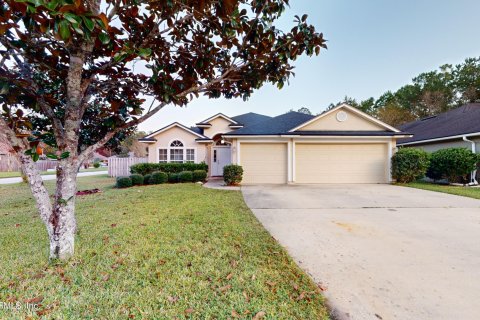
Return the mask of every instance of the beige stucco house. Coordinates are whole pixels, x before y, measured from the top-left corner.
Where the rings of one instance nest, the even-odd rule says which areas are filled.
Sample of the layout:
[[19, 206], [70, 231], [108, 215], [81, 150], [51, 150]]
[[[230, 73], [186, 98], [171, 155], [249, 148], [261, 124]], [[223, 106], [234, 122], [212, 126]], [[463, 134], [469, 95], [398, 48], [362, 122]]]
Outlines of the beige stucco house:
[[275, 117], [270, 117], [253, 113], [249, 113], [230, 118], [222, 114], [215, 115], [189, 128], [179, 123], [173, 123], [139, 140], [148, 145], [149, 155], [149, 162], [206, 162], [209, 166], [209, 176], [222, 176], [224, 165], [232, 163], [242, 165], [244, 170], [243, 184], [328, 183], [387, 183], [391, 182], [390, 171], [390, 159], [396, 148], [396, 139], [411, 136], [386, 124], [344, 103], [318, 116], [314, 116], [296, 112], [291, 112]]

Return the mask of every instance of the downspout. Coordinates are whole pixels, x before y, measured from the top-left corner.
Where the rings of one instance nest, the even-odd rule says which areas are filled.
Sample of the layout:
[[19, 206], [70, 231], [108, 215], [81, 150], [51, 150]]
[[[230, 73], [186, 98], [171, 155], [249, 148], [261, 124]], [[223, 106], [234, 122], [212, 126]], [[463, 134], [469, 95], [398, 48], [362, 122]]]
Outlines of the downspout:
[[[474, 141], [468, 139], [467, 136], [463, 136], [463, 140], [466, 142], [470, 142], [471, 144], [471, 149], [472, 153], [476, 154], [476, 146]], [[477, 170], [476, 170], [471, 173], [471, 179], [469, 185], [478, 185], [478, 181], [476, 180], [476, 176]]]

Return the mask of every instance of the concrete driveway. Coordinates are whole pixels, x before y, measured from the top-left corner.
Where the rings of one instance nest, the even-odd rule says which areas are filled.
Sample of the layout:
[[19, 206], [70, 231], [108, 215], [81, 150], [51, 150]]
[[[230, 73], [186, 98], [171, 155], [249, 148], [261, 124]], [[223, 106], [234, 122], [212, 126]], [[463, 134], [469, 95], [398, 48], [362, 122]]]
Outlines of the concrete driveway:
[[242, 188], [246, 203], [269, 232], [283, 245], [302, 268], [311, 274], [317, 283], [321, 283], [330, 308], [337, 319], [480, 319], [480, 200], [390, 185], [293, 185], [289, 186], [247, 186]]

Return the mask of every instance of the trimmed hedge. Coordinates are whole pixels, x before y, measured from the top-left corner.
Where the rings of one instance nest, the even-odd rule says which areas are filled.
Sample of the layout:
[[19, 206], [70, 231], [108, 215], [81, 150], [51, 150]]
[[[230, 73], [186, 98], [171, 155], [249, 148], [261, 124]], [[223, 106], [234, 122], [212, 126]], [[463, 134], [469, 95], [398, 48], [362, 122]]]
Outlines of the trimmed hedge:
[[168, 176], [168, 182], [171, 183], [176, 183], [180, 180], [178, 178], [179, 174], [177, 173], [169, 173]]
[[132, 165], [130, 168], [131, 173], [134, 174], [134, 173], [143, 175], [150, 174], [156, 171], [159, 171], [167, 173], [179, 173], [185, 171], [203, 170], [208, 172], [208, 165], [203, 162], [201, 163], [141, 163]]
[[191, 171], [183, 171], [178, 174], [178, 181], [182, 183], [187, 182], [192, 182], [193, 180], [193, 172]]
[[129, 176], [132, 182], [132, 185], [143, 185], [144, 183], [144, 176], [143, 176], [139, 174], [133, 174]]
[[430, 166], [427, 172], [428, 177], [434, 180], [446, 179], [451, 183], [459, 181], [459, 178], [465, 182], [469, 180], [467, 177], [471, 172], [475, 170], [479, 161], [478, 155], [471, 152], [471, 150], [464, 148], [448, 148], [446, 149], [441, 149], [431, 154]]
[[201, 181], [202, 182], [206, 180], [207, 176], [207, 172], [204, 170], [194, 170], [193, 173], [193, 182], [197, 182]]
[[132, 179], [131, 181], [130, 177], [118, 177], [116, 180], [116, 187], [119, 188], [127, 188], [132, 187]]
[[100, 166], [100, 162], [94, 162], [93, 165], [94, 168], [99, 168]]
[[144, 175], [144, 185], [146, 185], [150, 184], [151, 174], [148, 174]]
[[168, 181], [168, 177], [167, 173], [158, 171], [156, 171], [151, 174], [151, 177], [149, 181], [150, 184], [162, 184], [167, 182]]
[[414, 148], [401, 148], [392, 158], [392, 164], [391, 168], [392, 176], [395, 179], [400, 183], [407, 183], [412, 182], [425, 176], [430, 163], [429, 154], [423, 150]]
[[228, 165], [224, 166], [223, 171], [223, 176], [224, 180], [227, 185], [235, 185], [240, 184], [243, 178], [243, 170], [242, 166], [238, 165], [230, 164], [232, 165]]

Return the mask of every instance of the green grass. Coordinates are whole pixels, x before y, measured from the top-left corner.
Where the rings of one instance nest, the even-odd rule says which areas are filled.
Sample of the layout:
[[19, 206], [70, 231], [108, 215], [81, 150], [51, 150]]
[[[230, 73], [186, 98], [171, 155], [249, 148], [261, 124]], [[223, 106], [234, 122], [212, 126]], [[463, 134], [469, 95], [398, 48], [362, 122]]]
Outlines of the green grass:
[[[24, 302], [30, 299], [43, 299], [37, 312], [29, 313], [35, 317], [42, 315], [48, 319], [213, 319], [241, 318], [250, 319], [259, 312], [266, 312], [265, 319], [327, 319], [328, 315], [319, 289], [304, 272], [300, 270], [282, 248], [264, 229], [246, 206], [240, 192], [207, 189], [195, 184], [160, 185], [125, 189], [112, 189], [114, 180], [105, 176], [79, 177], [79, 189], [101, 188], [103, 193], [77, 198], [77, 211], [78, 231], [75, 257], [67, 263], [49, 263], [45, 228], [37, 215], [30, 192], [24, 184], [0, 186], [0, 302]], [[25, 318], [26, 312], [0, 309], [0, 319]], [[49, 189], [53, 187], [53, 182], [47, 182]]]
[[[6, 178], [17, 177], [21, 177], [20, 172], [0, 172], [0, 178]], [[104, 167], [99, 167], [101, 168], [93, 168], [85, 169], [81, 169], [80, 172], [89, 172], [104, 171], [108, 171], [108, 168]], [[55, 171], [44, 171], [40, 173], [43, 175], [52, 175], [56, 174]]]
[[406, 186], [421, 189], [433, 191], [446, 193], [456, 195], [473, 198], [480, 199], [480, 188], [465, 187], [459, 186], [442, 185], [425, 182], [419, 182], [415, 182], [404, 185]]

